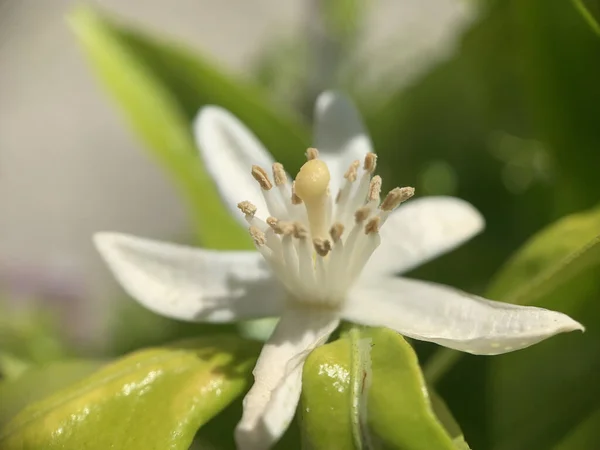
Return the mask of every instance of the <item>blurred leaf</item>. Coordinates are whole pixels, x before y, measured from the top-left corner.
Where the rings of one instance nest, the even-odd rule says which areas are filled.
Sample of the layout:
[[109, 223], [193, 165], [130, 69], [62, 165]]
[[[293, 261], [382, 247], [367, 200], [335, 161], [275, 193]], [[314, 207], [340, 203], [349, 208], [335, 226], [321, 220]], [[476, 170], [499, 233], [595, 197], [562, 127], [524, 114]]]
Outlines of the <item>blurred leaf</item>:
[[529, 305], [536, 304], [538, 300], [556, 289], [590, 267], [600, 264], [600, 207], [592, 210], [568, 216], [547, 227], [532, 238], [513, 256], [495, 278], [488, 292], [488, 297], [518, 304]]
[[574, 5], [595, 33], [600, 34], [600, 2], [597, 0], [572, 0]]
[[80, 7], [71, 14], [70, 23], [98, 75], [123, 109], [131, 125], [144, 140], [154, 157], [173, 177], [189, 205], [202, 244], [215, 248], [249, 248], [249, 239], [222, 205], [213, 182], [203, 168], [191, 132], [191, 120], [201, 106], [207, 104], [218, 104], [230, 110], [249, 126], [267, 146], [276, 153], [291, 148], [298, 150], [299, 156], [307, 146], [307, 134], [287, 114], [268, 105], [266, 95], [253, 86], [232, 80], [198, 55], [178, 44], [168, 43], [157, 38], [124, 27], [87, 7]]
[[188, 449], [198, 428], [229, 404], [245, 388], [259, 345], [232, 336], [222, 335], [187, 341], [170, 346], [139, 351], [116, 361], [76, 384], [26, 408], [0, 431], [0, 449], [36, 450], [48, 448], [104, 450], [108, 448], [135, 450], [140, 449]]
[[520, 303], [535, 304], [568, 313], [586, 325], [586, 334], [575, 333], [555, 337], [526, 350], [496, 357], [490, 360], [488, 385], [490, 402], [489, 423], [495, 450], [527, 450], [531, 448], [552, 448], [600, 406], [600, 387], [597, 382], [597, 374], [600, 370], [600, 283], [598, 275], [600, 267], [600, 209], [596, 209], [566, 217], [536, 235], [515, 256], [501, 273], [491, 291], [494, 295]]
[[8, 299], [0, 298], [0, 376], [18, 375], [20, 369], [29, 365], [44, 364], [64, 358], [68, 353], [65, 342], [65, 337], [61, 335], [61, 330], [57, 322], [47, 307], [35, 309], [31, 307], [21, 307], [16, 310], [7, 306], [11, 304]]
[[0, 351], [0, 380], [4, 380], [17, 378], [30, 367], [30, 363], [9, 353], [4, 351]]
[[[351, 377], [353, 361], [357, 352], [353, 347], [350, 335], [314, 350], [308, 358], [304, 368], [302, 400], [302, 426], [310, 448], [361, 448], [353, 438], [353, 408], [366, 409], [361, 415], [369, 427], [365, 429], [361, 427], [363, 448], [370, 448], [370, 442], [378, 442], [385, 448], [420, 449], [429, 450], [454, 448], [452, 441], [436, 418], [432, 410], [416, 356], [409, 344], [398, 333], [385, 329], [366, 329], [360, 331], [359, 342], [370, 342], [371, 372], [361, 370], [359, 379], [355, 380]], [[355, 390], [352, 386], [357, 380], [361, 389]], [[366, 406], [362, 398], [366, 387]], [[366, 430], [370, 430], [372, 436], [365, 435]]]
[[41, 399], [89, 375], [106, 363], [102, 361], [84, 360], [76, 360], [72, 361], [60, 361], [54, 362], [27, 370], [14, 380], [5, 380], [0, 383], [0, 427], [4, 425], [17, 413], [30, 403]]
[[600, 440], [600, 409], [598, 409], [587, 419], [581, 423], [563, 440], [553, 450], [587, 450], [595, 448]]
[[452, 439], [454, 445], [457, 450], [470, 450], [469, 446], [465, 440], [462, 432], [458, 424], [443, 399], [431, 388], [429, 388], [431, 407], [435, 415], [439, 421], [444, 427], [446, 431]]

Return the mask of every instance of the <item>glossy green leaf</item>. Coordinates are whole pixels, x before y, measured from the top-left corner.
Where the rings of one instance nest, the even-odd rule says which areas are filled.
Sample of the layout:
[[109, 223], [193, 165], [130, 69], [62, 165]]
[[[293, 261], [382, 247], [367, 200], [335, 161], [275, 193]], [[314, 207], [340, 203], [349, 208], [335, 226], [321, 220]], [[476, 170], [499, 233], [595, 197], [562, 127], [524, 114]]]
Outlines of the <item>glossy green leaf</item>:
[[498, 274], [488, 292], [489, 297], [518, 304], [532, 305], [590, 267], [600, 264], [600, 207], [592, 210], [568, 216], [551, 225], [537, 234], [518, 251]]
[[41, 399], [89, 375], [106, 363], [102, 361], [88, 360], [74, 360], [72, 361], [57, 361], [37, 367], [31, 367], [14, 380], [8, 380], [0, 382], [0, 427], [5, 424], [28, 404]]
[[[408, 343], [398, 334], [389, 329], [362, 329], [358, 339], [353, 339], [351, 334], [315, 350], [308, 358], [304, 368], [302, 403], [302, 424], [305, 437], [309, 448], [321, 449], [338, 448], [370, 448], [374, 445], [391, 448], [435, 450], [455, 448], [452, 440], [434, 415], [415, 353]], [[363, 345], [366, 341], [370, 347], [370, 370], [363, 362], [353, 363], [358, 354], [365, 358], [365, 351], [355, 347]], [[360, 370], [355, 376], [351, 375], [357, 366]], [[359, 440], [355, 438], [357, 428], [361, 435]], [[353, 417], [359, 416], [358, 428]], [[353, 389], [354, 384], [358, 383], [359, 389]]]
[[4, 450], [33, 450], [46, 449], [79, 450], [83, 448], [103, 450], [109, 448], [133, 450], [140, 449], [187, 449], [199, 427], [219, 412], [245, 389], [259, 346], [234, 336], [223, 335], [193, 340], [166, 347], [143, 350], [129, 355], [105, 367], [89, 377], [25, 409], [0, 431], [0, 447]]
[[221, 203], [213, 182], [203, 168], [191, 132], [191, 120], [201, 106], [207, 104], [218, 104], [230, 110], [255, 131], [267, 146], [273, 150], [294, 149], [300, 153], [307, 145], [307, 134], [288, 114], [268, 105], [266, 95], [251, 85], [232, 80], [198, 55], [179, 44], [171, 43], [127, 28], [88, 8], [79, 8], [70, 15], [70, 23], [97, 74], [124, 111], [130, 124], [142, 138], [155, 159], [167, 170], [176, 183], [187, 202], [197, 227], [201, 244], [215, 248], [249, 248], [249, 239]]

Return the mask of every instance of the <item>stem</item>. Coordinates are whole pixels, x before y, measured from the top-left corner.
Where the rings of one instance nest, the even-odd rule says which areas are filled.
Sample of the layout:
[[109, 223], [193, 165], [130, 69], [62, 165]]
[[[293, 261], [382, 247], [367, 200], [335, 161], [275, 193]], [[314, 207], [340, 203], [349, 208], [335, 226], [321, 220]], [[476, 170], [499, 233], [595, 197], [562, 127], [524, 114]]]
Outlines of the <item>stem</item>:
[[444, 348], [437, 351], [429, 360], [423, 368], [423, 373], [427, 382], [432, 385], [436, 384], [459, 359], [463, 355], [459, 352], [451, 349]]

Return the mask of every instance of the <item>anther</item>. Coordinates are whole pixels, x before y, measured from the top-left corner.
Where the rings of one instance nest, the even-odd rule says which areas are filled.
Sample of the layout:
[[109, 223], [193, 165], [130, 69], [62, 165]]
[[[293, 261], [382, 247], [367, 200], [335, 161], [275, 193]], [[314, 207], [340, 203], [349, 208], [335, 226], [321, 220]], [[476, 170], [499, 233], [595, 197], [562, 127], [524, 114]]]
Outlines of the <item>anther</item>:
[[318, 158], [319, 154], [318, 150], [315, 148], [308, 148], [306, 152], [306, 156], [308, 161], [313, 160]]
[[253, 164], [251, 172], [252, 175], [259, 184], [263, 190], [269, 190], [272, 188], [272, 184], [268, 177], [268, 175], [265, 170], [261, 167]]
[[414, 195], [414, 188], [410, 187], [405, 187], [401, 188], [397, 187], [390, 191], [382, 203], [380, 209], [384, 211], [390, 211], [394, 209], [402, 203], [410, 198]]
[[279, 221], [280, 220], [274, 217], [270, 216], [266, 219], [266, 222], [271, 228], [275, 230], [275, 227], [278, 225]]
[[283, 165], [279, 163], [276, 162], [272, 164], [272, 169], [274, 181], [276, 186], [280, 186], [285, 184], [287, 182], [287, 178]]
[[368, 201], [379, 201], [380, 197], [382, 182], [382, 180], [380, 176], [376, 176], [371, 179], [369, 189], [368, 197]]
[[254, 242], [257, 246], [264, 246], [266, 243], [266, 237], [264, 233], [256, 227], [252, 225], [249, 229], [250, 234]]
[[302, 204], [303, 202], [301, 198], [296, 194], [295, 181], [293, 181], [292, 186], [292, 195], [291, 200], [292, 204], [297, 205]]
[[370, 208], [365, 206], [360, 208], [356, 210], [355, 215], [355, 219], [357, 223], [360, 223], [367, 219], [371, 212]]
[[340, 239], [344, 231], [344, 227], [343, 224], [339, 223], [334, 223], [336, 224], [333, 224], [330, 230], [330, 234], [334, 243], [337, 243]]
[[356, 161], [353, 161], [348, 169], [344, 175], [344, 178], [351, 182], [354, 182], [357, 178], [357, 172], [360, 165], [360, 161], [358, 160], [354, 160]]
[[364, 162], [364, 167], [363, 165], [364, 170], [370, 172], [368, 173], [372, 173], [375, 171], [376, 165], [377, 155], [371, 152], [366, 155]]
[[329, 240], [318, 238], [313, 239], [313, 244], [316, 251], [319, 256], [324, 257], [330, 252], [331, 248], [331, 244]]
[[295, 231], [295, 227], [292, 223], [280, 221], [278, 224], [278, 227], [283, 235], [285, 236], [289, 236], [293, 235]]
[[296, 222], [293, 224], [294, 228], [294, 237], [298, 239], [304, 239], [308, 237], [308, 231], [305, 226], [301, 223], [300, 222]]
[[255, 214], [257, 210], [257, 208], [255, 205], [248, 201], [243, 201], [239, 203], [238, 202], [237, 206], [241, 211], [241, 212], [247, 216], [254, 217]]
[[379, 230], [380, 224], [380, 220], [381, 220], [379, 216], [375, 216], [368, 221], [365, 227], [365, 234], [377, 233]]

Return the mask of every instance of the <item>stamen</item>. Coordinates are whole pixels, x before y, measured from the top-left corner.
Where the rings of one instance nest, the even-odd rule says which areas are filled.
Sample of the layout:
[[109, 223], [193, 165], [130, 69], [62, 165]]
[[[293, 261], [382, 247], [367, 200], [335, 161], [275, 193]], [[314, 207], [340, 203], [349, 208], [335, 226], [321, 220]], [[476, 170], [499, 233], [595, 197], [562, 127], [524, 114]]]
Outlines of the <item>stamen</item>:
[[297, 205], [302, 204], [303, 202], [301, 198], [296, 194], [296, 187], [295, 189], [296, 183], [297, 182], [293, 181], [292, 186], [292, 195], [291, 200], [292, 204]]
[[325, 239], [319, 238], [314, 238], [313, 243], [316, 253], [322, 257], [328, 256], [327, 255], [331, 249], [331, 245], [330, 241]]
[[301, 223], [300, 222], [296, 222], [292, 225], [294, 225], [294, 237], [298, 239], [306, 239], [308, 236], [308, 231], [305, 226]]
[[278, 226], [280, 228], [281, 232], [284, 236], [291, 236], [295, 233], [295, 228], [293, 224], [288, 222], [279, 221]]
[[360, 223], [367, 219], [371, 212], [370, 208], [365, 206], [360, 208], [356, 210], [355, 215], [355, 219], [356, 223]]
[[391, 211], [402, 203], [410, 198], [414, 195], [414, 188], [410, 187], [405, 187], [401, 188], [397, 187], [388, 193], [388, 194], [382, 203], [380, 209], [384, 211]]
[[266, 243], [266, 237], [264, 233], [256, 227], [252, 226], [249, 229], [250, 234], [256, 245], [260, 247], [264, 246]]
[[318, 150], [315, 148], [308, 148], [306, 152], [306, 156], [308, 161], [313, 160], [318, 158], [319, 154]]
[[253, 165], [252, 168], [251, 174], [259, 184], [262, 189], [267, 191], [272, 188], [272, 184], [268, 177], [268, 175], [264, 169], [257, 165]]
[[291, 235], [295, 229], [291, 223], [280, 220], [273, 217], [267, 218], [267, 224], [274, 230], [275, 234], [282, 235]]
[[308, 289], [316, 289], [316, 278], [314, 270], [313, 251], [313, 247], [307, 238], [308, 236], [308, 230], [300, 223], [294, 223], [294, 237], [299, 239], [297, 250], [298, 254], [299, 269], [299, 273], [302, 278], [303, 282]]
[[287, 177], [284, 168], [282, 164], [276, 162], [272, 166], [273, 177], [275, 182], [276, 187], [277, 186], [281, 186], [287, 183]]
[[371, 218], [367, 223], [365, 227], [365, 234], [370, 235], [368, 234], [374, 233], [378, 233], [380, 226], [380, 221], [381, 221], [380, 217], [376, 216], [376, 217]]
[[257, 208], [255, 205], [248, 201], [243, 201], [239, 203], [238, 202], [237, 206], [241, 211], [244, 215], [252, 217], [254, 216], [257, 210]]
[[339, 223], [335, 223], [331, 228], [330, 230], [330, 234], [332, 238], [334, 243], [337, 243], [340, 239], [344, 231], [344, 227], [343, 224]]
[[382, 182], [381, 176], [376, 176], [371, 179], [369, 188], [368, 199], [369, 202], [380, 202], [380, 197]]
[[350, 182], [354, 182], [357, 178], [357, 174], [358, 168], [360, 165], [360, 161], [358, 160], [354, 160], [356, 161], [353, 161], [348, 169], [344, 175], [344, 178], [348, 180]]
[[364, 167], [363, 165], [364, 170], [370, 173], [374, 173], [376, 166], [377, 155], [371, 152], [366, 155], [364, 162]]
[[314, 158], [303, 165], [295, 180], [295, 189], [296, 195], [302, 199], [305, 204], [311, 231], [312, 237], [322, 237], [326, 236], [328, 223], [327, 224], [328, 213], [327, 209], [328, 203], [328, 196], [327, 192], [330, 179], [330, 174], [327, 165], [322, 161]]
[[266, 220], [267, 225], [277, 234], [282, 234], [277, 231], [280, 230], [280, 229], [278, 225], [279, 223], [279, 219], [275, 218], [276, 217], [269, 216]]

